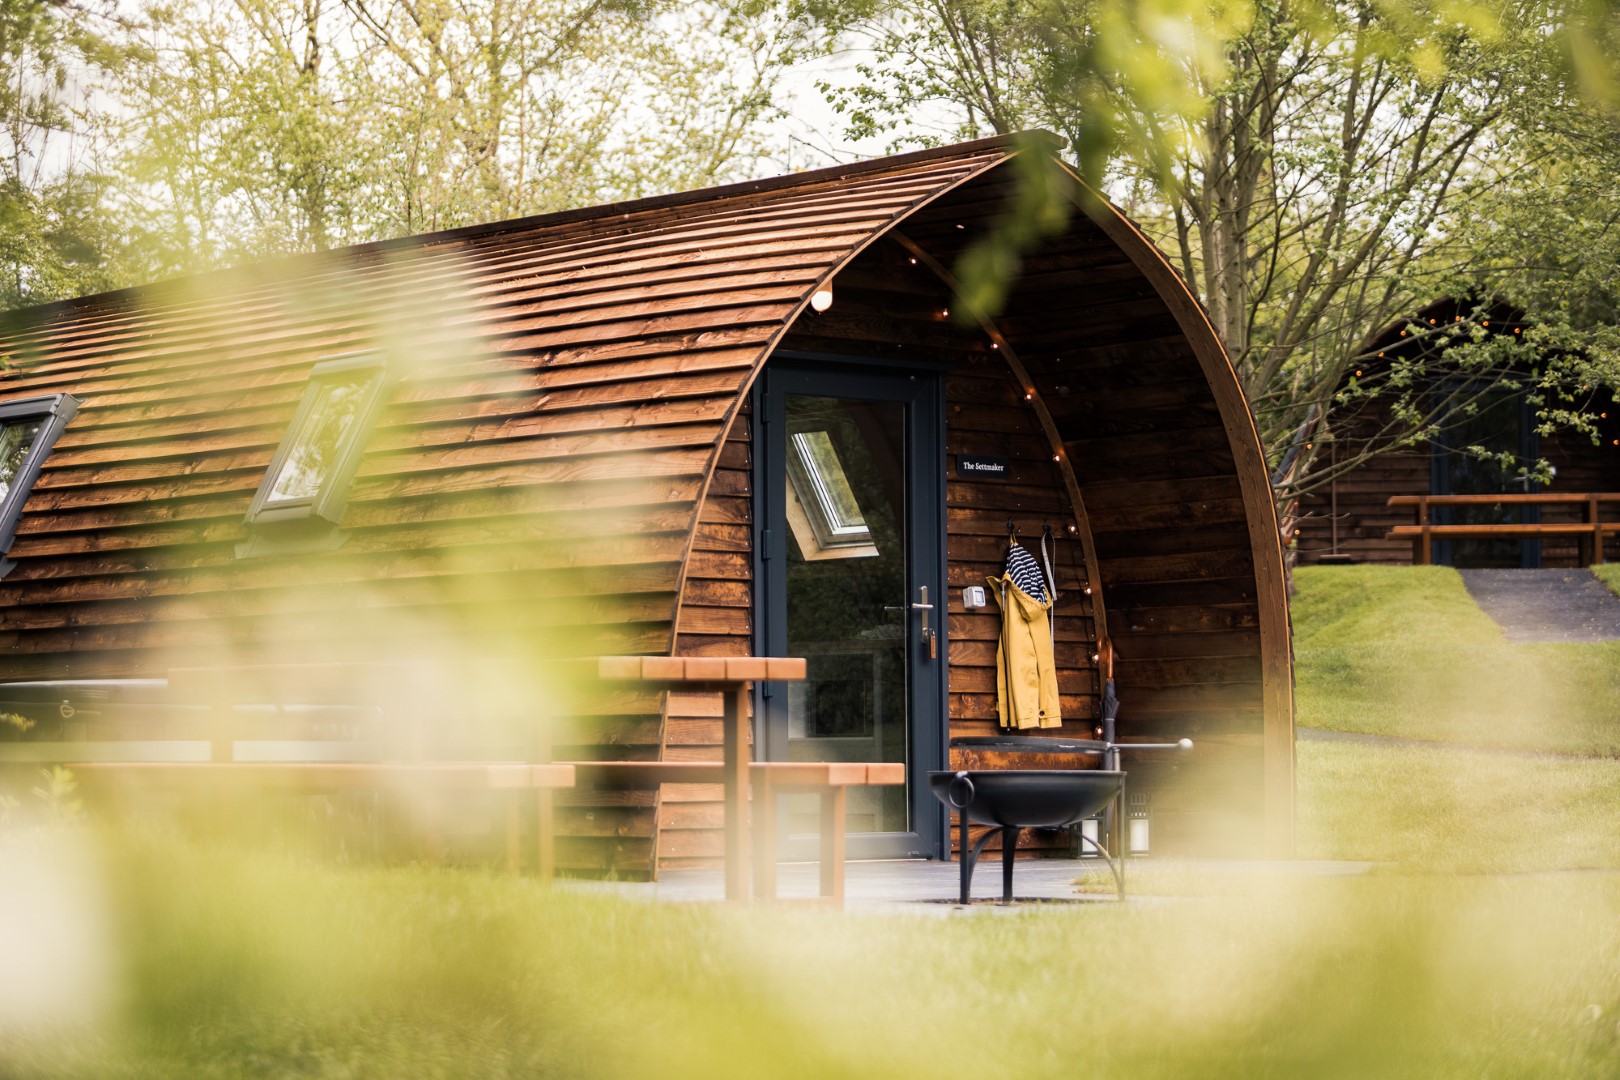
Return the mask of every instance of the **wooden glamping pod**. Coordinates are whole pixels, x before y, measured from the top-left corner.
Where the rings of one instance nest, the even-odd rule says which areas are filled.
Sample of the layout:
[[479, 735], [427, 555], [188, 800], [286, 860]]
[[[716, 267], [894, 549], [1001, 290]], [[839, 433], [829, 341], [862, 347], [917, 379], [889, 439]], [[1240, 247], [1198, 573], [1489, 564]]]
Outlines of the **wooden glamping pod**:
[[[1127, 758], [1134, 790], [1151, 794], [1154, 851], [1288, 854], [1292, 844], [1293, 740], [1289, 635], [1278, 537], [1261, 448], [1234, 374], [1199, 305], [1149, 241], [1111, 208], [1081, 212], [1022, 259], [1002, 314], [982, 323], [953, 316], [953, 267], [1013, 206], [1022, 174], [1044, 175], [1077, 208], [1083, 191], [1042, 136], [982, 141], [756, 182], [381, 243], [53, 305], [11, 319], [1, 401], [71, 412], [26, 497], [0, 585], [0, 682], [160, 678], [177, 667], [394, 661], [417, 673], [451, 657], [462, 674], [435, 702], [424, 738], [450, 744], [495, 713], [533, 715], [533, 699], [493, 704], [487, 690], [547, 657], [586, 654], [807, 655], [809, 683], [756, 688], [756, 755], [906, 760], [914, 782], [851, 808], [851, 853], [940, 856], [950, 839], [922, 772], [946, 765], [948, 737], [994, 734], [997, 608], [966, 609], [962, 590], [1001, 573], [1009, 522], [1036, 557], [1049, 523], [1062, 727], [1040, 733], [1090, 737], [1099, 712], [1098, 641], [1115, 642], [1122, 741], [1193, 737], [1194, 752]], [[669, 785], [661, 791], [574, 791], [559, 818], [563, 868], [636, 872], [715, 858], [720, 849], [718, 791]], [[719, 755], [715, 702], [606, 697], [556, 739], [558, 756], [701, 759]]]
[[[1444, 298], [1372, 336], [1360, 351], [1361, 361], [1346, 381], [1356, 381], [1360, 393], [1332, 414], [1328, 459], [1355, 463], [1301, 499], [1296, 539], [1299, 562], [1410, 564], [1415, 557], [1413, 540], [1389, 536], [1391, 529], [1418, 521], [1413, 505], [1388, 505], [1391, 497], [1541, 494], [1550, 500], [1537, 506], [1490, 504], [1432, 507], [1430, 520], [1438, 525], [1541, 524], [1575, 529], [1591, 515], [1583, 493], [1620, 493], [1620, 417], [1607, 390], [1572, 387], [1558, 406], [1589, 414], [1598, 438], [1567, 430], [1540, 435], [1530, 397], [1540, 391], [1533, 373], [1515, 383], [1479, 384], [1441, 358], [1453, 326], [1475, 317], [1489, 335], [1517, 336], [1525, 330], [1524, 312], [1499, 300], [1475, 316], [1476, 303]], [[1546, 536], [1434, 539], [1431, 550], [1434, 563], [1461, 567], [1558, 568], [1585, 565], [1591, 554], [1586, 536], [1551, 532]], [[1393, 364], [1413, 361], [1425, 375], [1423, 404], [1440, 427], [1436, 436], [1413, 445], [1399, 446], [1390, 434], [1404, 429], [1395, 419], [1396, 391], [1385, 390]], [[1537, 459], [1545, 459], [1554, 471], [1548, 483], [1528, 479]], [[1610, 531], [1604, 542], [1610, 560], [1620, 551], [1620, 543]], [[1601, 504], [1597, 520], [1614, 521], [1617, 508]]]

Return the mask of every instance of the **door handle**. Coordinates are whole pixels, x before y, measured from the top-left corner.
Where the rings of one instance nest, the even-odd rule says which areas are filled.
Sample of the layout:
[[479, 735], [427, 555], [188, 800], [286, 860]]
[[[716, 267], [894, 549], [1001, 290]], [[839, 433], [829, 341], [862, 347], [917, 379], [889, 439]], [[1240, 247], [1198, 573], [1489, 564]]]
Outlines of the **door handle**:
[[[883, 607], [883, 611], [898, 611], [915, 610], [925, 612], [934, 610], [935, 605], [928, 603], [928, 586], [919, 586], [920, 601], [899, 605], [887, 605]], [[926, 629], [928, 617], [924, 613], [922, 625]]]
[[926, 643], [930, 660], [937, 658], [937, 635], [930, 625], [930, 613], [936, 606], [929, 602], [929, 591], [927, 586], [919, 586], [919, 600], [908, 604], [884, 606], [884, 611], [917, 611], [920, 616], [920, 640]]
[[925, 637], [930, 633], [929, 618], [929, 612], [933, 610], [935, 606], [929, 603], [928, 586], [919, 586], [919, 601], [909, 604], [910, 608], [920, 612], [920, 629]]

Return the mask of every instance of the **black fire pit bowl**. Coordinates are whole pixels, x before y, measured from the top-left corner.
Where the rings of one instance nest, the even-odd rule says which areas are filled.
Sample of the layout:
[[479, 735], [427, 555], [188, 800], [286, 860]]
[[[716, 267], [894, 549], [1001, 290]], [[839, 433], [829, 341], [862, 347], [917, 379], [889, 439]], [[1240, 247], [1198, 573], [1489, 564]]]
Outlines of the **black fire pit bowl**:
[[[992, 836], [1003, 836], [1003, 901], [1013, 900], [1012, 879], [1017, 842], [1023, 828], [1064, 828], [1096, 814], [1121, 793], [1125, 772], [1116, 770], [960, 770], [928, 772], [930, 785], [935, 797], [958, 813], [961, 876], [960, 903], [969, 904], [971, 880], [978, 857]], [[969, 821], [992, 827], [970, 847], [968, 840]], [[1099, 852], [1108, 861], [1122, 897], [1123, 881], [1111, 855], [1098, 845]]]

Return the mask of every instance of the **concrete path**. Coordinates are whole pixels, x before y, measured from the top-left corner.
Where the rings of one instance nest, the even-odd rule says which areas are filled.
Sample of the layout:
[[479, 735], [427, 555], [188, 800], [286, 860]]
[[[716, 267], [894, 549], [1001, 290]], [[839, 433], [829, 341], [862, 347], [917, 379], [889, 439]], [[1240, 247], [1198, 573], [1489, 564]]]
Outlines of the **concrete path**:
[[1587, 643], [1620, 639], [1620, 599], [1588, 570], [1584, 569], [1466, 569], [1459, 572], [1473, 600], [1501, 627], [1509, 643]]
[[[846, 867], [846, 910], [939, 915], [968, 912], [986, 913], [1028, 910], [1052, 903], [1115, 903], [1110, 881], [1108, 891], [1079, 893], [1075, 879], [1094, 871], [1106, 877], [1107, 867], [1101, 860], [1045, 859], [1019, 860], [1014, 877], [1015, 904], [1000, 905], [1001, 869], [999, 858], [992, 853], [977, 869], [973, 881], [973, 905], [965, 909], [957, 903], [959, 884], [958, 863], [926, 860], [851, 861]], [[672, 901], [722, 901], [724, 892], [720, 870], [666, 871], [658, 882], [564, 882], [563, 887], [615, 894], [637, 899]], [[1364, 862], [1225, 860], [1154, 860], [1161, 864], [1243, 875], [1338, 876], [1364, 874], [1373, 864]], [[818, 869], [811, 863], [783, 863], [779, 868], [780, 895], [789, 898], [815, 895]], [[1133, 903], [1156, 898], [1130, 891], [1130, 866], [1127, 870], [1127, 899]]]

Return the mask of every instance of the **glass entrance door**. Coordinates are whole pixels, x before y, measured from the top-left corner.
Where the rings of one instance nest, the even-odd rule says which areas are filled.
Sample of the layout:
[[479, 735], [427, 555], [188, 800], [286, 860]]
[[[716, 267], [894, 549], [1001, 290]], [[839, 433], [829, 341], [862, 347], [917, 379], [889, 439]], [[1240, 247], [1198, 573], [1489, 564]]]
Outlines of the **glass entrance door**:
[[[944, 766], [943, 468], [938, 377], [796, 366], [778, 359], [767, 369], [756, 403], [756, 522], [760, 530], [757, 633], [762, 654], [806, 657], [807, 681], [762, 687], [755, 753], [764, 760], [902, 762], [908, 766], [906, 786], [858, 788], [849, 791], [849, 851], [855, 857], [937, 854], [943, 833], [938, 805], [927, 789], [925, 770]], [[806, 850], [819, 825], [815, 801], [784, 801], [785, 851]]]
[[[1476, 394], [1472, 413], [1451, 419], [1433, 443], [1432, 489], [1436, 495], [1488, 495], [1534, 491], [1528, 472], [1539, 451], [1527, 401], [1522, 391], [1488, 390]], [[1435, 543], [1434, 563], [1462, 568], [1515, 567], [1533, 568], [1539, 565], [1539, 540], [1509, 538], [1488, 540], [1440, 540]], [[1486, 503], [1477, 505], [1435, 508], [1432, 520], [1437, 524], [1504, 524], [1533, 523], [1538, 517], [1536, 508]]]

